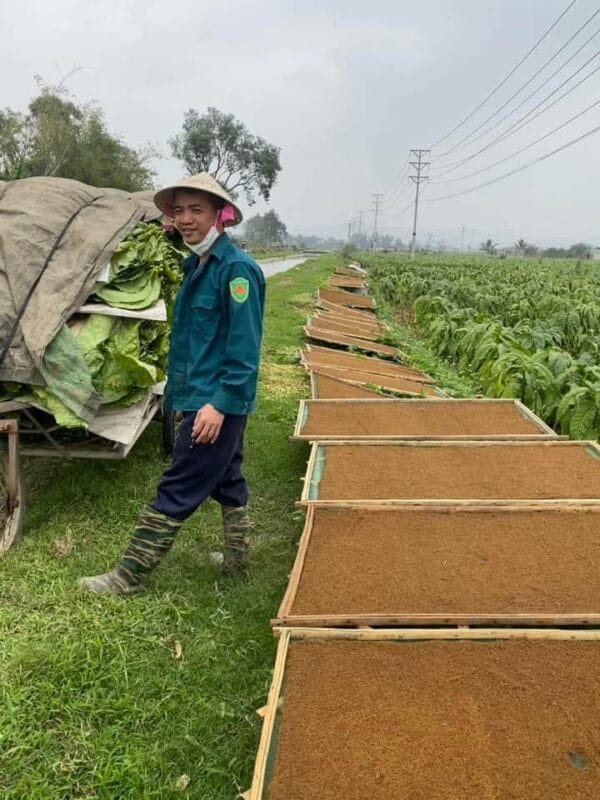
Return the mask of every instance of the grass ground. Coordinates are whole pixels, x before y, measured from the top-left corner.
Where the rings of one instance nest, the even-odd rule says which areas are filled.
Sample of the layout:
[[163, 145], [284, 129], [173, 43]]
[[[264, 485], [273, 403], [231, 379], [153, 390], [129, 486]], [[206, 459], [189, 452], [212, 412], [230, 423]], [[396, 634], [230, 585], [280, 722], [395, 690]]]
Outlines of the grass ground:
[[220, 524], [214, 504], [208, 503], [185, 525], [169, 557], [153, 576], [147, 594], [129, 600], [80, 594], [75, 588], [76, 577], [102, 571], [119, 558], [140, 505], [150, 499], [164, 464], [158, 426], [153, 426], [123, 463], [32, 461], [28, 467], [30, 491], [24, 538], [0, 562], [0, 796], [5, 800], [141, 800], [159, 799], [230, 800], [249, 787], [259, 728], [255, 710], [265, 703], [275, 648], [269, 625], [283, 593], [303, 520], [294, 507], [307, 457], [307, 445], [289, 442], [299, 398], [308, 395], [308, 382], [295, 361], [303, 323], [314, 289], [333, 268], [337, 257], [327, 256], [269, 279], [259, 406], [248, 426], [245, 469], [251, 490], [255, 526], [252, 574], [242, 586], [217, 577], [206, 563], [206, 555], [219, 542]]

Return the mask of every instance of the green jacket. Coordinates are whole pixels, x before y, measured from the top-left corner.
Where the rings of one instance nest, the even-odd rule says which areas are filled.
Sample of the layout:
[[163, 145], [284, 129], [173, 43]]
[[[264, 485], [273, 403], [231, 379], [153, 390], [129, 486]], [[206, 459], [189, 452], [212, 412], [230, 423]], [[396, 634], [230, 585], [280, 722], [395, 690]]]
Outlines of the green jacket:
[[227, 235], [223, 233], [213, 246], [206, 262], [200, 267], [198, 256], [192, 255], [182, 262], [184, 277], [176, 299], [172, 323], [165, 403], [166, 410], [196, 411], [208, 402], [224, 414], [246, 415], [252, 411], [255, 405], [265, 293], [265, 281], [261, 269], [251, 257], [232, 244]]

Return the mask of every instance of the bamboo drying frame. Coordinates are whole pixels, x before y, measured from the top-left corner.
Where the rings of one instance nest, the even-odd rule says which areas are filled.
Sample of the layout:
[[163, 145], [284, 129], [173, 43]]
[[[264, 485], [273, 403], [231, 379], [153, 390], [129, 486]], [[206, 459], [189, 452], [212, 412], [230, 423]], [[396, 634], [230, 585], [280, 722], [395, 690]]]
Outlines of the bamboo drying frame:
[[[360, 390], [376, 398], [381, 397], [390, 397], [390, 395], [383, 395], [374, 389], [370, 388], [366, 385], [324, 374], [313, 370], [309, 370], [309, 375], [311, 390], [311, 399], [341, 399], [339, 398], [320, 398], [318, 392], [319, 388], [317, 379], [320, 377], [326, 380], [331, 381], [336, 384], [341, 384], [345, 386], [350, 390], [355, 387]], [[359, 393], [354, 396], [358, 399], [365, 395]]]
[[335, 316], [329, 312], [322, 312], [310, 314], [307, 319], [307, 325], [311, 327], [323, 328], [331, 332], [347, 335], [359, 338], [370, 338], [375, 342], [387, 336], [387, 332], [383, 328], [378, 325], [369, 326], [360, 322], [356, 322]]
[[[319, 303], [324, 300], [335, 305], [342, 305], [351, 308], [366, 309], [371, 311], [375, 311], [376, 305], [372, 297], [330, 288], [320, 287], [317, 293], [317, 302]], [[323, 291], [337, 296], [336, 300], [332, 300], [323, 295]]]
[[346, 267], [337, 267], [332, 274], [337, 275], [350, 277], [354, 276], [358, 277], [362, 277], [366, 276], [366, 270], [364, 270], [360, 267], [344, 266]]
[[[326, 346], [317, 345], [306, 342], [304, 346], [300, 351], [300, 362], [307, 368], [318, 369], [344, 369], [339, 363], [323, 364], [318, 364], [313, 367], [309, 363], [311, 354], [317, 358], [322, 355], [326, 356], [331, 353], [352, 359], [358, 362], [365, 362], [352, 367], [354, 371], [376, 376], [403, 379], [418, 383], [427, 383], [433, 385], [437, 383], [436, 379], [418, 369], [409, 366], [402, 361], [381, 358], [374, 356], [353, 353], [343, 350], [336, 350]], [[383, 367], [387, 369], [392, 368], [394, 374], [388, 374], [379, 370]], [[403, 375], [398, 374], [400, 371]]]
[[[305, 365], [305, 370], [311, 375], [321, 376], [336, 381], [342, 382], [349, 385], [371, 390], [375, 394], [379, 393], [370, 387], [374, 385], [380, 386], [385, 391], [389, 393], [385, 395], [378, 395], [384, 399], [394, 399], [394, 396], [407, 398], [424, 399], [428, 397], [420, 392], [413, 392], [409, 390], [392, 389], [385, 384], [357, 381], [328, 374], [328, 367], [318, 368], [313, 368]], [[437, 397], [433, 398], [441, 400], [446, 399], [443, 391], [434, 385], [421, 382], [417, 382], [421, 385], [429, 387], [430, 390], [436, 392]], [[417, 383], [406, 378], [407, 382]], [[372, 375], [372, 377], [386, 377], [382, 376]], [[313, 399], [319, 399], [318, 397]]]
[[[321, 372], [326, 370], [345, 375], [349, 372], [357, 373], [364, 377], [365, 382], [375, 381], [382, 379], [401, 380], [416, 384], [423, 384], [433, 387], [438, 387], [435, 379], [427, 374], [407, 366], [403, 362], [382, 362], [393, 370], [385, 372], [380, 366], [375, 366], [359, 364], [353, 365], [350, 361], [346, 363], [332, 361], [328, 363], [320, 363], [314, 359], [320, 357], [320, 353], [311, 350], [307, 352], [301, 352], [300, 357], [301, 362], [305, 369]], [[382, 359], [367, 357], [371, 360], [378, 362]], [[344, 355], [344, 351], [332, 351]]]
[[368, 285], [364, 278], [357, 276], [336, 275], [335, 273], [328, 279], [327, 288], [334, 289], [350, 290], [361, 289], [368, 289]]
[[[320, 364], [309, 357], [304, 357], [304, 369], [320, 372], [328, 371], [333, 373], [332, 377], [340, 377], [345, 380], [383, 385], [383, 381], [402, 381], [417, 385], [423, 385], [432, 389], [439, 389], [435, 380], [429, 376], [400, 364], [395, 374], [388, 374], [384, 372], [374, 372], [369, 369], [360, 369], [361, 365], [353, 366], [349, 363], [346, 367], [339, 363]], [[361, 378], [344, 378], [349, 372]]]
[[[351, 347], [368, 352], [383, 354], [388, 353], [391, 361], [404, 355], [397, 348], [374, 341], [359, 338], [348, 334], [315, 330], [308, 326], [304, 326], [303, 331], [306, 337], [317, 341], [321, 341], [337, 345], [341, 347]], [[340, 337], [346, 337], [354, 341], [348, 342], [340, 341]]]
[[[330, 327], [321, 317], [311, 316], [308, 320], [307, 326], [304, 328], [314, 331], [318, 334], [337, 336], [337, 335], [348, 336], [356, 339], [360, 339], [378, 346], [382, 344], [379, 340], [384, 334], [375, 330], [371, 331], [362, 331], [356, 328], [354, 333]], [[316, 338], [313, 334], [311, 338]]]
[[394, 498], [378, 499], [358, 498], [339, 500], [332, 499], [316, 500], [309, 497], [312, 479], [319, 449], [351, 445], [355, 447], [382, 446], [407, 447], [484, 447], [578, 447], [593, 450], [596, 458], [600, 459], [600, 446], [597, 442], [581, 440], [547, 439], [533, 441], [515, 440], [496, 441], [490, 440], [471, 440], [457, 442], [445, 440], [372, 440], [359, 440], [343, 439], [312, 444], [300, 500], [295, 504], [301, 506], [326, 504], [339, 507], [347, 507], [357, 503], [363, 506], [385, 505], [390, 506], [433, 506], [437, 505], [458, 506], [514, 506], [524, 507], [540, 505], [546, 506], [571, 504], [582, 505], [593, 505], [600, 502], [600, 486], [598, 497], [590, 499], [580, 498], [527, 499], [511, 498], [501, 499], [455, 498]]
[[600, 642], [600, 631], [587, 630], [581, 631], [541, 629], [482, 628], [434, 629], [430, 628], [401, 630], [395, 629], [381, 630], [357, 629], [289, 628], [275, 628], [274, 633], [279, 638], [274, 670], [267, 703], [264, 710], [263, 723], [255, 763], [251, 789], [243, 795], [244, 800], [267, 800], [266, 789], [268, 761], [276, 746], [275, 737], [275, 725], [280, 706], [290, 644], [295, 641], [357, 641], [380, 642], [429, 641], [496, 641], [520, 639], [534, 641], [571, 641]]
[[317, 308], [311, 313], [318, 319], [334, 321], [342, 324], [349, 325], [375, 331], [379, 331], [385, 335], [389, 333], [389, 326], [382, 320], [376, 317], [371, 320], [362, 318], [362, 316], [356, 318], [348, 314], [340, 313], [330, 309]]
[[[298, 591], [310, 545], [317, 508], [340, 510], [338, 505], [325, 503], [309, 505], [295, 561], [289, 576], [288, 584], [275, 619], [270, 622], [273, 627], [348, 628], [388, 627], [451, 626], [455, 627], [508, 625], [512, 627], [529, 626], [559, 627], [564, 626], [600, 627], [600, 612], [582, 613], [448, 613], [421, 612], [417, 613], [398, 613], [294, 614], [292, 610]], [[481, 506], [449, 506], [441, 503], [435, 506], [397, 507], [398, 511], [447, 514], [492, 513], [500, 512], [510, 514], [516, 511], [542, 512], [550, 510], [559, 513], [582, 511], [600, 514], [600, 500], [593, 503], [551, 507], [538, 505], [526, 507], [515, 505], [498, 507], [492, 504]], [[373, 512], [391, 510], [390, 506], [369, 506]], [[357, 502], [348, 506], [353, 510], [364, 510], [365, 506]]]
[[[401, 398], [377, 398], [344, 398], [300, 400], [298, 412], [292, 438], [296, 440], [327, 442], [341, 440], [357, 442], [364, 441], [450, 441], [454, 442], [486, 440], [500, 442], [509, 440], [536, 441], [567, 439], [557, 434], [528, 408], [518, 400], [481, 398], [468, 399], [440, 398]], [[380, 404], [393, 405], [398, 403], [406, 405], [413, 404], [459, 404], [466, 405], [481, 404], [485, 405], [492, 404], [510, 405], [518, 410], [521, 416], [538, 428], [539, 433], [473, 434], [439, 434], [435, 435], [417, 434], [382, 434], [378, 435], [368, 434], [303, 434], [302, 430], [306, 421], [305, 416], [310, 406], [322, 404], [331, 405], [366, 404]]]
[[336, 313], [331, 311], [317, 308], [312, 312], [311, 317], [315, 320], [325, 322], [332, 322], [352, 328], [375, 333], [379, 333], [384, 336], [389, 333], [389, 329], [383, 323], [376, 319], [371, 322], [360, 319], [356, 320]]
[[353, 308], [336, 303], [323, 299], [321, 299], [318, 304], [319, 308], [325, 311], [329, 311], [335, 313], [346, 316], [349, 318], [356, 319], [362, 318], [367, 321], [380, 321], [378, 317], [370, 310], [362, 308]]

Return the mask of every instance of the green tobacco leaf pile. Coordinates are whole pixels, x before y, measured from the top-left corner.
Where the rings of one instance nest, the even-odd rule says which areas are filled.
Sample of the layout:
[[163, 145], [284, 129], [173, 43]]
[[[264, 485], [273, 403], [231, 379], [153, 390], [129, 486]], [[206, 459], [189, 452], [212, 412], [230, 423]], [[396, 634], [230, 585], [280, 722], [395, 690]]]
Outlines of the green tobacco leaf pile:
[[111, 260], [108, 283], [97, 283], [95, 290], [95, 297], [105, 303], [114, 307], [130, 310], [142, 310], [155, 305], [161, 295], [169, 307], [174, 293], [179, 284], [179, 272], [178, 267], [182, 254], [169, 240], [159, 227], [153, 223], [140, 223], [134, 229], [128, 238], [118, 245]]
[[[96, 314], [83, 317], [74, 317], [65, 324], [46, 350], [41, 367], [46, 386], [27, 386], [11, 383], [0, 384], [0, 399], [16, 399], [40, 406], [53, 416], [58, 424], [66, 428], [85, 427], [100, 406], [128, 406], [142, 399], [149, 388], [164, 379], [168, 352], [168, 323], [127, 319]], [[165, 301], [170, 320], [174, 297], [180, 282], [179, 263], [183, 255], [171, 242], [159, 226], [153, 223], [139, 223], [130, 236], [118, 245], [111, 260], [108, 283], [97, 284], [92, 299], [122, 309], [141, 310], [151, 307], [161, 298]]]

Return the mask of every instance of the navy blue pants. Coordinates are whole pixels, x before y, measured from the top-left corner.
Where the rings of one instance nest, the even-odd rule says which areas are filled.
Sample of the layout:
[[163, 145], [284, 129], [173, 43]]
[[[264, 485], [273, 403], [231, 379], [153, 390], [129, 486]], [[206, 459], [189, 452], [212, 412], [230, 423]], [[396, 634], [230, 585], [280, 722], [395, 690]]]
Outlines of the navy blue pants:
[[239, 507], [248, 503], [248, 489], [241, 470], [243, 459], [243, 440], [246, 421], [246, 416], [226, 415], [217, 441], [211, 445], [196, 444], [191, 436], [196, 412], [184, 412], [183, 419], [177, 432], [171, 465], [164, 472], [159, 483], [156, 497], [151, 504], [153, 509], [173, 519], [185, 520], [209, 497], [227, 507]]

